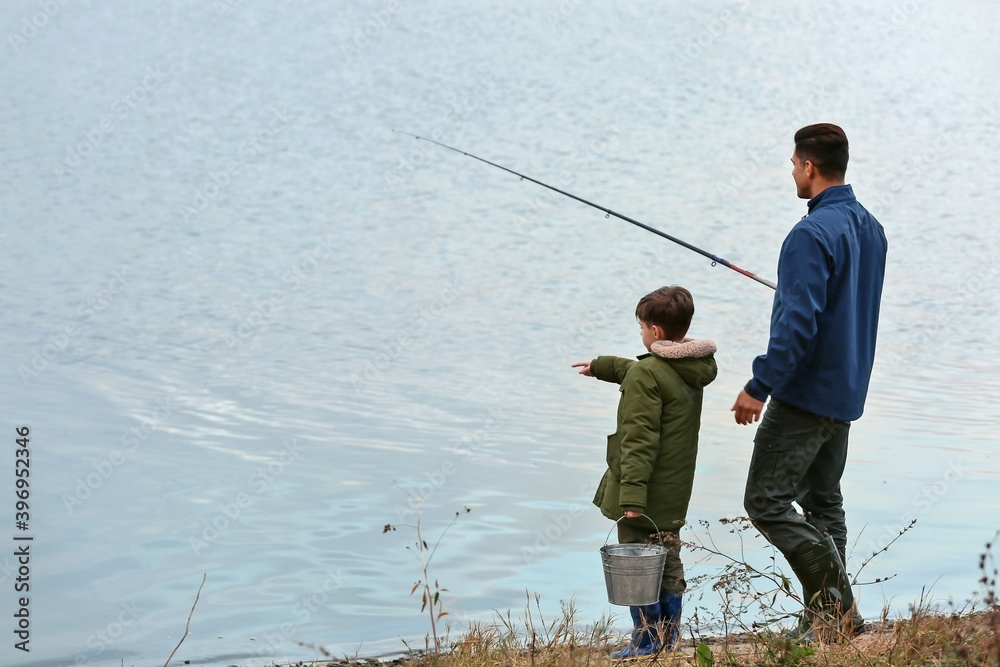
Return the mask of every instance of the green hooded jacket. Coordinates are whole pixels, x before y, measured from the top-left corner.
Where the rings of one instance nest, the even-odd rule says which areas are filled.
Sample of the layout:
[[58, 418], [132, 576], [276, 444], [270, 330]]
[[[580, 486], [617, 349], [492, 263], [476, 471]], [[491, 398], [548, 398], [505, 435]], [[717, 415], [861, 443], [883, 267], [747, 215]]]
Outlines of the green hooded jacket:
[[[660, 530], [679, 530], [684, 523], [692, 491], [697, 455], [703, 388], [716, 378], [717, 367], [714, 357], [716, 346], [711, 340], [685, 339], [681, 342], [657, 341], [651, 347], [651, 354], [639, 356], [638, 361], [602, 355], [591, 362], [590, 371], [598, 379], [619, 384], [621, 393], [617, 417], [617, 431], [607, 438], [607, 469], [599, 485], [594, 502], [606, 517], [616, 520], [622, 517], [625, 509], [641, 511], [650, 517]], [[653, 530], [648, 520], [642, 517], [621, 522], [637, 528]]]

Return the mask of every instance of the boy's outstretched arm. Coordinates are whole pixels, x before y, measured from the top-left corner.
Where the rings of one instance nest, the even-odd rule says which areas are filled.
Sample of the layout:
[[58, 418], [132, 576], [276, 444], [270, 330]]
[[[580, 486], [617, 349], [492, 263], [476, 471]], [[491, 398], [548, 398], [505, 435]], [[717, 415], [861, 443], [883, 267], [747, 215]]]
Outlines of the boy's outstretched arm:
[[600, 380], [617, 384], [622, 383], [628, 371], [636, 361], [633, 359], [629, 359], [613, 356], [599, 356], [590, 362], [589, 370], [589, 374]]
[[593, 377], [603, 381], [621, 384], [630, 367], [634, 364], [635, 360], [611, 356], [600, 356], [590, 361], [573, 362], [572, 367], [581, 369], [579, 373], [586, 376]]

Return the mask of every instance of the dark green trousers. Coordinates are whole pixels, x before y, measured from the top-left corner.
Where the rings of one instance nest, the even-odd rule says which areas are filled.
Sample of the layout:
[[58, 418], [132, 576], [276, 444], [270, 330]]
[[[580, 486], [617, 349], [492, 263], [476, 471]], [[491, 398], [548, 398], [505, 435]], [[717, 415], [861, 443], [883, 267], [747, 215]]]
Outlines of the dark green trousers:
[[[833, 420], [788, 405], [772, 398], [765, 411], [754, 440], [754, 448], [745, 490], [744, 506], [750, 519], [766, 538], [787, 557], [813, 543], [823, 542], [825, 533], [831, 535], [838, 550], [843, 556], [847, 542], [847, 529], [840, 483], [847, 459], [849, 422]], [[792, 503], [802, 508], [801, 514]]]

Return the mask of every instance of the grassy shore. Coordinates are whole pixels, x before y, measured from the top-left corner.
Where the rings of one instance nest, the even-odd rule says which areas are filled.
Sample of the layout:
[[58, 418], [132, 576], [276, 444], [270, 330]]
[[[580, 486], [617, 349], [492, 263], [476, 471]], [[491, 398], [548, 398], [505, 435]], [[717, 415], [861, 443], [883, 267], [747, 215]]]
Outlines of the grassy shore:
[[[852, 638], [833, 638], [810, 645], [797, 645], [775, 634], [763, 633], [744, 633], [714, 638], [687, 638], [678, 652], [666, 653], [637, 660], [619, 661], [610, 659], [610, 652], [621, 645], [620, 638], [602, 634], [598, 631], [576, 632], [570, 619], [565, 618], [531, 637], [517, 631], [507, 622], [473, 628], [463, 637], [439, 652], [418, 652], [391, 662], [400, 667], [586, 667], [592, 665], [643, 664], [745, 667], [812, 665], [860, 667], [945, 665], [1000, 666], [1000, 610], [964, 613], [945, 613], [916, 609], [909, 618], [873, 623], [868, 632]], [[377, 662], [354, 659], [317, 663], [291, 663], [292, 667], [321, 665], [340, 667]]]
[[[700, 556], [712, 558], [719, 568], [690, 578], [685, 596], [685, 621], [678, 650], [639, 659], [613, 660], [610, 653], [624, 646], [625, 637], [610, 630], [611, 622], [605, 617], [581, 629], [572, 602], [563, 604], [561, 616], [548, 623], [543, 617], [538, 597], [529, 595], [522, 619], [514, 619], [509, 611], [495, 622], [475, 624], [455, 641], [439, 634], [438, 620], [443, 616], [440, 587], [428, 570], [437, 544], [462, 513], [457, 512], [432, 548], [422, 537], [419, 517], [414, 527], [418, 539], [411, 549], [417, 557], [423, 577], [410, 592], [422, 594], [420, 612], [427, 614], [430, 628], [423, 645], [392, 661], [352, 658], [336, 660], [322, 649], [318, 649], [328, 660], [276, 663], [273, 667], [346, 667], [350, 665], [387, 664], [400, 667], [572, 667], [625, 664], [691, 665], [697, 667], [792, 667], [811, 665], [854, 667], [981, 666], [1000, 667], [1000, 601], [997, 584], [1000, 574], [993, 552], [1000, 530], [978, 556], [980, 595], [962, 607], [934, 605], [924, 590], [905, 616], [890, 620], [887, 606], [878, 621], [868, 623], [865, 632], [851, 637], [814, 625], [816, 641], [808, 644], [795, 643], [781, 627], [793, 627], [804, 604], [792, 580], [775, 565], [763, 570], [748, 564], [743, 553], [729, 554], [717, 547], [709, 521], [699, 521], [702, 531], [683, 546]], [[748, 518], [720, 519], [717, 524], [741, 539], [744, 532], [754, 534]], [[857, 578], [869, 563], [913, 527], [913, 521], [886, 545], [859, 563], [851, 586], [866, 585]], [[709, 592], [723, 602], [720, 607], [701, 604]], [[386, 525], [384, 533], [397, 527]]]

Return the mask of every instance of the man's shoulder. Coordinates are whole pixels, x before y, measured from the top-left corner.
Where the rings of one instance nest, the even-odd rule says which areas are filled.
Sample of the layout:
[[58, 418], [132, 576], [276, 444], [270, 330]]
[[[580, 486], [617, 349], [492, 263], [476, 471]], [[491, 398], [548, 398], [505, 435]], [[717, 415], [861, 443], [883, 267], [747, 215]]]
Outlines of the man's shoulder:
[[841, 235], [848, 228], [852, 226], [854, 220], [866, 218], [877, 223], [874, 218], [855, 198], [850, 201], [843, 201], [828, 205], [815, 208], [795, 224], [789, 232], [789, 236], [799, 235], [830, 239]]
[[853, 196], [849, 199], [844, 199], [828, 205], [817, 207], [795, 224], [789, 232], [788, 236], [813, 237], [830, 241], [842, 236], [850, 230], [867, 227], [882, 231], [882, 224]]
[[842, 226], [837, 220], [843, 220], [843, 216], [834, 216], [824, 213], [815, 212], [800, 219], [789, 231], [783, 243], [784, 252], [795, 251], [800, 252], [803, 248], [827, 246], [832, 238]]
[[875, 220], [873, 215], [865, 208], [857, 198], [851, 185], [833, 186], [816, 197], [817, 201], [811, 208], [809, 214], [802, 220], [845, 220], [852, 217], [861, 216]]

